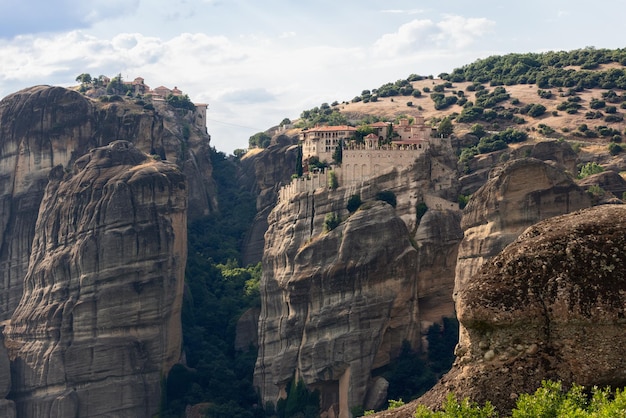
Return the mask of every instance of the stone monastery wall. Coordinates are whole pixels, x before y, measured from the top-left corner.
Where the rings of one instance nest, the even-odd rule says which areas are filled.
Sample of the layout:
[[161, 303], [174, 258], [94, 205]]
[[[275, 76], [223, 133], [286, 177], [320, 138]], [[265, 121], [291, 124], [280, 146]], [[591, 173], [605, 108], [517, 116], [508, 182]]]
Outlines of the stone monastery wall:
[[427, 147], [425, 143], [415, 147], [415, 149], [401, 149], [391, 146], [374, 149], [364, 147], [353, 149], [344, 149], [341, 168], [341, 176], [339, 179], [340, 185], [346, 185], [361, 182], [370, 177], [378, 175], [383, 171], [391, 167], [395, 167], [399, 170], [405, 168], [414, 163], [417, 158], [422, 155]]

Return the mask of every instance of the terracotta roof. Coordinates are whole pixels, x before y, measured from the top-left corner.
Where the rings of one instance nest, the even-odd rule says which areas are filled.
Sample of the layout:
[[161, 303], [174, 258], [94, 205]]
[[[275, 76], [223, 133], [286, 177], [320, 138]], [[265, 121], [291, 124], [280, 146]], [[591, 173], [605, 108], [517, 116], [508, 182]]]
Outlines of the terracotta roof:
[[365, 138], [374, 139], [378, 139], [378, 136], [376, 134], [372, 133], [368, 134]]
[[325, 132], [346, 131], [356, 131], [356, 128], [350, 126], [342, 125], [340, 126], [321, 126], [309, 129], [309, 130], [303, 132]]

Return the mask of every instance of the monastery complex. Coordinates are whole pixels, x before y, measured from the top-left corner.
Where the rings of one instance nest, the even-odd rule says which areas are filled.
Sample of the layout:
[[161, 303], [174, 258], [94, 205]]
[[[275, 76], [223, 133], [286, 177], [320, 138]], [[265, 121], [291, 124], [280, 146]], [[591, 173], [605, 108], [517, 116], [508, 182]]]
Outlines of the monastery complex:
[[[302, 155], [304, 176], [293, 180], [279, 192], [279, 200], [289, 199], [295, 194], [328, 187], [328, 171], [332, 172], [341, 187], [356, 187], [369, 179], [386, 171], [393, 167], [399, 170], [406, 168], [415, 162], [417, 158], [426, 152], [432, 140], [437, 140], [433, 135], [433, 129], [425, 125], [423, 116], [415, 116], [412, 124], [408, 118], [401, 119], [398, 124], [379, 122], [369, 125], [373, 132], [364, 137], [362, 141], [356, 141], [357, 128], [350, 126], [323, 126], [302, 130], [299, 140], [302, 149]], [[316, 159], [327, 164], [329, 168], [322, 170], [315, 168], [309, 169], [309, 162]], [[341, 143], [342, 152], [341, 165], [333, 161], [333, 155]]]

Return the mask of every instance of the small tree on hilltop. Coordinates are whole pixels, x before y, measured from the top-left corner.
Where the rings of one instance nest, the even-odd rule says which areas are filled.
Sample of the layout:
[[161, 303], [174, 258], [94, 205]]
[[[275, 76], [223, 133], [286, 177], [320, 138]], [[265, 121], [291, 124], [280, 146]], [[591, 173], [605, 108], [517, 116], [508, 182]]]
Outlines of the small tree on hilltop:
[[81, 83], [82, 84], [88, 84], [92, 83], [92, 78], [90, 74], [86, 73], [83, 73], [76, 77], [76, 81]]

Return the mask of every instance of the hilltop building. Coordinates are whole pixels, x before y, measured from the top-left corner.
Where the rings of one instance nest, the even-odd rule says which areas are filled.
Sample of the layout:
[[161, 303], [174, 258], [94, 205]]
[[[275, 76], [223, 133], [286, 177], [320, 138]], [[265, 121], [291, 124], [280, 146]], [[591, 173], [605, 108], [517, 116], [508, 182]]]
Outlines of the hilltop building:
[[358, 128], [342, 125], [344, 126], [324, 126], [303, 130], [300, 135], [300, 140], [302, 147], [303, 161], [309, 160], [312, 157], [317, 157], [321, 161], [331, 161], [333, 152], [343, 139], [344, 142], [350, 140], [355, 134]]
[[[406, 168], [415, 162], [417, 158], [425, 153], [433, 137], [433, 129], [425, 125], [423, 116], [414, 116], [413, 124], [408, 118], [403, 118], [396, 124], [385, 122], [378, 122], [368, 125], [374, 131], [357, 141], [357, 128], [349, 126], [324, 126], [303, 130], [300, 135], [300, 142], [302, 149], [303, 168], [306, 175], [293, 181], [281, 190], [279, 199], [287, 199], [294, 194], [328, 186], [325, 170], [315, 170], [309, 172], [309, 162], [314, 157], [329, 165], [340, 186], [351, 186], [361, 184], [369, 179], [393, 167], [399, 170]], [[341, 143], [342, 159], [341, 165], [333, 162], [333, 155]]]

